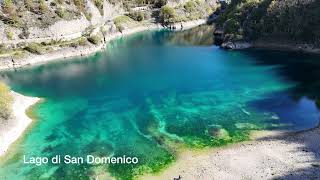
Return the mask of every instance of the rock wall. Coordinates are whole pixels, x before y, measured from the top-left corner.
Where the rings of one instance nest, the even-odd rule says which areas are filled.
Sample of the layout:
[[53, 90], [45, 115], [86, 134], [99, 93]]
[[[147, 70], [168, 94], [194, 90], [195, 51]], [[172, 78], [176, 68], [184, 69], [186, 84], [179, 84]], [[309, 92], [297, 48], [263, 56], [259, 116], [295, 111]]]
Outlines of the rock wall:
[[167, 5], [173, 7], [175, 7], [181, 4], [183, 4], [189, 1], [190, 0], [168, 0]]
[[[191, 0], [168, 0], [167, 3], [168, 6], [174, 7], [184, 4], [189, 1]], [[205, 2], [210, 5], [214, 5], [218, 3], [217, 2], [220, 0], [199, 0], [197, 1], [204, 2]]]
[[[20, 38], [21, 34], [22, 34], [23, 30], [18, 28], [7, 26], [9, 25], [4, 25], [0, 27], [0, 44], [8, 46], [14, 46], [18, 44], [24, 43], [37, 42], [37, 43], [44, 42], [48, 42], [52, 40], [69, 40], [81, 37], [83, 31], [90, 26], [91, 22], [87, 21], [85, 17], [81, 16], [81, 18], [68, 21], [64, 20], [58, 21], [54, 24], [46, 28], [33, 27], [29, 27], [26, 31], [28, 32], [28, 38]], [[11, 39], [9, 39], [7, 33], [10, 32], [14, 35]]]
[[[18, 28], [7, 25], [0, 21], [0, 44], [9, 47], [13, 47], [17, 46], [17, 44], [34, 42], [39, 43], [44, 42], [48, 42], [52, 40], [69, 40], [81, 37], [83, 33], [90, 27], [101, 26], [107, 22], [111, 22], [114, 17], [118, 16], [124, 13], [123, 7], [119, 3], [115, 5], [110, 4], [109, 2], [105, 0], [104, 2], [103, 17], [100, 13], [97, 7], [91, 1], [87, 1], [86, 9], [88, 13], [92, 15], [89, 22], [83, 13], [79, 18], [71, 20], [60, 20], [49, 26], [45, 28], [37, 27], [29, 27], [26, 30], [29, 36], [20, 38], [23, 31], [22, 28]], [[7, 36], [9, 31], [13, 36], [10, 38]]]
[[82, 16], [78, 19], [77, 19], [69, 21], [64, 21], [66, 20], [59, 21], [52, 25], [47, 28], [43, 29], [37, 27], [33, 27], [29, 28], [29, 33], [30, 33], [29, 37], [30, 39], [39, 38], [47, 38], [58, 39], [65, 36], [78, 36], [78, 34], [85, 30], [90, 24], [90, 22], [86, 20], [86, 18]]

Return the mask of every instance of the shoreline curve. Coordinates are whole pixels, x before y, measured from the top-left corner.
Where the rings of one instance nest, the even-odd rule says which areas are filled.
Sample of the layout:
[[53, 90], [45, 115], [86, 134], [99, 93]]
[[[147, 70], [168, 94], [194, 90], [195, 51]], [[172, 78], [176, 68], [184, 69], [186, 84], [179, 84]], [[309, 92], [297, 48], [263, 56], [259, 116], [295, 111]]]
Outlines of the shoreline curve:
[[40, 101], [41, 99], [37, 97], [30, 97], [11, 91], [11, 95], [13, 96], [14, 101], [12, 106], [13, 112], [12, 118], [11, 118], [6, 126], [5, 124], [1, 130], [0, 128], [0, 157], [5, 155], [9, 150], [11, 145], [19, 139], [28, 127], [32, 122], [33, 121], [26, 113], [29, 107], [30, 107]]

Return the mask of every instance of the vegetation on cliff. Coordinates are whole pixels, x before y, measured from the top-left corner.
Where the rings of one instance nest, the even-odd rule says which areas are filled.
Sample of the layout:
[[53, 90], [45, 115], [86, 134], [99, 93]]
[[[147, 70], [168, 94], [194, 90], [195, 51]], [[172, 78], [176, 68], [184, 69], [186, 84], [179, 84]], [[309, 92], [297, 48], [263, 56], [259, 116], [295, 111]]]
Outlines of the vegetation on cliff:
[[160, 22], [166, 24], [181, 22], [182, 22], [199, 19], [206, 18], [214, 11], [215, 11], [216, 6], [208, 3], [206, 1], [194, 0], [188, 0], [190, 1], [186, 1], [186, 2], [174, 7], [172, 7], [168, 5], [163, 6], [160, 11]]
[[248, 40], [253, 40], [271, 38], [299, 42], [311, 43], [320, 46], [320, 1], [314, 0], [288, 0], [284, 1], [272, 0], [232, 0], [231, 2], [217, 20], [217, 24], [224, 30], [225, 34], [229, 34], [229, 38], [239, 37], [243, 37]]
[[21, 1], [11, 0], [0, 0], [0, 59], [4, 59], [10, 63], [22, 58], [27, 57], [31, 54], [43, 54], [58, 50], [67, 47], [76, 47], [87, 45], [98, 45], [106, 35], [110, 34], [153, 23], [160, 23], [164, 25], [169, 26], [174, 23], [184, 22], [208, 17], [216, 9], [216, 4], [214, 1], [198, 0], [188, 0], [184, 1], [170, 0], [128, 0], [124, 1], [108, 0], [40, 0], [36, 1], [32, 0], [25, 0]]
[[[8, 0], [4, 0], [0, 5], [0, 21], [8, 25], [21, 28], [24, 27], [36, 26], [41, 27], [46, 27], [53, 24], [61, 19], [68, 20], [77, 18], [83, 15], [90, 21], [92, 17], [92, 13], [90, 9], [90, 3], [96, 6], [102, 16], [104, 13], [104, 9], [105, 1], [119, 8], [126, 12], [129, 12], [129, 16], [135, 20], [142, 21], [146, 17], [145, 13], [148, 12], [156, 16], [157, 14], [157, 10], [168, 4], [168, 0], [130, 0], [124, 1], [106, 0], [93, 0], [89, 1], [81, 0], [53, 0], [49, 1], [41, 0], [37, 1], [29, 0], [20, 1]], [[177, 6], [171, 7], [177, 12], [177, 16], [171, 21], [177, 22], [197, 19], [208, 16], [213, 10], [214, 6], [203, 0], [188, 0], [190, 1], [178, 3]]]

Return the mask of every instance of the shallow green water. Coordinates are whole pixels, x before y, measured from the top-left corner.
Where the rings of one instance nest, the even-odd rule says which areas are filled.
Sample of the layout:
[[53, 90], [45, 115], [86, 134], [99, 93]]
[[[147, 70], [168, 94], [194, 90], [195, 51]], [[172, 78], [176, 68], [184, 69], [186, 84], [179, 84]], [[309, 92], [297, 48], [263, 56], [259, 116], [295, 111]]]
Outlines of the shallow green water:
[[[200, 46], [209, 43], [210, 30], [196, 29], [189, 32], [177, 33], [161, 31], [157, 32], [145, 32], [111, 42], [104, 52], [89, 58], [40, 66], [15, 72], [2, 73], [1, 79], [10, 84], [14, 90], [29, 95], [43, 97], [46, 101], [36, 106], [34, 113], [39, 119], [17, 147], [12, 158], [0, 165], [0, 179], [52, 179], [71, 178], [87, 179], [105, 171], [117, 178], [130, 179], [143, 172], [156, 172], [174, 161], [178, 147], [197, 148], [222, 145], [246, 139], [250, 130], [265, 129], [281, 129], [298, 130], [313, 127], [318, 121], [319, 113], [314, 99], [319, 97], [316, 91], [319, 85], [304, 81], [299, 68], [317, 68], [318, 64], [310, 65], [319, 57], [289, 54], [285, 52], [259, 51], [225, 51], [213, 46]], [[61, 155], [84, 156], [90, 154], [98, 156], [136, 156], [140, 159], [138, 165], [117, 165], [103, 166], [81, 165], [56, 165], [52, 164], [37, 166], [23, 164], [23, 157]], [[308, 76], [319, 80], [318, 72]], [[306, 66], [300, 65], [301, 59]]]

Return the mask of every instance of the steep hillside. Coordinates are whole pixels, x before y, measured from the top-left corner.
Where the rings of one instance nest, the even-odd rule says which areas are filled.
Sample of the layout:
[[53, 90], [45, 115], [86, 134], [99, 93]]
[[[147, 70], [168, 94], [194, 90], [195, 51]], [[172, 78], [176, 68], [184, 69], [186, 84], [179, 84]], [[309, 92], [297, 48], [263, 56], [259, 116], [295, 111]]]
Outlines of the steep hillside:
[[[107, 0], [45, 0], [24, 0], [20, 1], [16, 0], [2, 0], [0, 12], [0, 43], [12, 40], [52, 37], [68, 35], [83, 31], [90, 26], [101, 24], [115, 20], [117, 16], [125, 15], [136, 21], [140, 21], [153, 18], [159, 20], [158, 16], [161, 11], [163, 16], [172, 16], [171, 22], [177, 22], [198, 19], [208, 16], [212, 11], [214, 7], [213, 1], [197, 0], [129, 0], [125, 1]], [[172, 12], [172, 14], [165, 14], [170, 12], [165, 12], [159, 9], [164, 6]], [[166, 17], [163, 17], [162, 22], [167, 21]], [[117, 19], [115, 23], [119, 23], [119, 19]]]
[[217, 20], [217, 24], [222, 28], [225, 34], [225, 40], [232, 39], [241, 39], [243, 38], [250, 41], [272, 39], [298, 43], [308, 43], [320, 47], [320, 1], [316, 0], [232, 0], [228, 6], [219, 17]]
[[[123, 10], [120, 6], [120, 4], [112, 4], [106, 1], [100, 0], [87, 1], [83, 0], [50, 0], [46, 1], [42, 0], [38, 1], [28, 0], [20, 1], [4, 0], [0, 12], [0, 41], [8, 43], [11, 40], [45, 38], [57, 38], [60, 36], [72, 35], [77, 36], [76, 33], [82, 32], [91, 25], [91, 27], [114, 17], [113, 16], [123, 13]], [[14, 41], [12, 41], [13, 45]]]
[[45, 54], [58, 49], [83, 46], [96, 46], [113, 34], [131, 30], [137, 27], [143, 27], [160, 23], [165, 26], [170, 26], [175, 23], [207, 18], [215, 9], [216, 0], [127, 0], [123, 1], [113, 0], [1, 0], [0, 5], [0, 59], [7, 58], [6, 64], [10, 63], [8, 59], [14, 63], [14, 59], [20, 59], [29, 54]]

